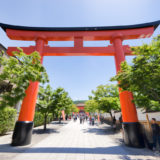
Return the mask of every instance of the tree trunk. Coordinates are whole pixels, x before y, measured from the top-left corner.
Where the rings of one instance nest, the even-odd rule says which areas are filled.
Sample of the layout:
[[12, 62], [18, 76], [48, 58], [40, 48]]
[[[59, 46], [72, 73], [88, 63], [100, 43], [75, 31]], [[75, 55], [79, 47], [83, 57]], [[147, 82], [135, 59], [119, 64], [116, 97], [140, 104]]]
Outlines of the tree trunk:
[[47, 120], [47, 114], [45, 112], [44, 119], [44, 130], [46, 130]]
[[109, 113], [111, 117], [112, 120], [113, 118], [111, 111]]
[[61, 124], [61, 116], [59, 119], [59, 124]]
[[52, 113], [53, 121], [55, 119], [55, 115], [56, 114]]

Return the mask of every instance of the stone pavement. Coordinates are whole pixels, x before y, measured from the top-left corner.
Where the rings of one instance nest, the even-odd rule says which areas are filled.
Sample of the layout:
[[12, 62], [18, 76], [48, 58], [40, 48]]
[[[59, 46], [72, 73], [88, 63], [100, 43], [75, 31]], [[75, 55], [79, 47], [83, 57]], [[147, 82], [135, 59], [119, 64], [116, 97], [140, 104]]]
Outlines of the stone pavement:
[[[6, 159], [19, 160], [121, 160], [160, 160], [159, 156], [154, 156], [153, 152], [147, 149], [140, 149], [130, 148], [125, 146], [117, 141], [113, 136], [111, 132], [107, 132], [106, 125], [94, 126], [89, 126], [87, 122], [83, 124], [79, 124], [79, 121], [75, 122], [72, 121], [66, 125], [65, 125], [42, 140], [35, 144], [24, 147], [9, 147], [4, 150], [0, 150], [0, 160], [4, 160], [7, 156], [11, 155], [14, 157], [9, 157]], [[0, 146], [1, 147], [5, 147], [5, 144]]]

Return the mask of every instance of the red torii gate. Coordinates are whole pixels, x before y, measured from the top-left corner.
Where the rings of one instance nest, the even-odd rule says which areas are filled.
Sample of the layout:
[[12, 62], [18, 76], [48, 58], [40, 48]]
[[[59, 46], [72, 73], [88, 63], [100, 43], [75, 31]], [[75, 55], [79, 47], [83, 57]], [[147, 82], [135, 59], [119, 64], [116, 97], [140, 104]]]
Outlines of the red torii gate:
[[[146, 38], [151, 36], [156, 28], [160, 24], [160, 20], [155, 22], [135, 25], [123, 26], [99, 27], [82, 27], [60, 28], [36, 27], [30, 27], [9, 25], [0, 23], [0, 25], [6, 33], [9, 38], [13, 40], [33, 41], [37, 42], [35, 46], [25, 47], [21, 47], [27, 55], [34, 51], [38, 51], [41, 57], [41, 62], [43, 62], [43, 56], [114, 56], [116, 65], [116, 72], [120, 71], [120, 66], [121, 62], [125, 61], [125, 55], [132, 55], [130, 49], [128, 45], [123, 46], [122, 43], [123, 40], [131, 39]], [[26, 91], [26, 95], [23, 101], [20, 112], [18, 121], [16, 123], [13, 135], [12, 141], [12, 145], [28, 145], [31, 141], [31, 137], [32, 133], [33, 123], [36, 101], [38, 90], [38, 82], [31, 82], [28, 88]], [[132, 102], [133, 97], [131, 92], [125, 91], [119, 93], [123, 120], [124, 140], [125, 144], [134, 147], [144, 147], [144, 143], [142, 135], [140, 131], [140, 125], [138, 121], [136, 109], [135, 105]], [[98, 41], [100, 40], [109, 40], [113, 44], [106, 47], [83, 47], [83, 41]], [[48, 41], [74, 41], [74, 47], [48, 47]], [[12, 51], [18, 50], [16, 47], [8, 47], [7, 53], [12, 56]]]

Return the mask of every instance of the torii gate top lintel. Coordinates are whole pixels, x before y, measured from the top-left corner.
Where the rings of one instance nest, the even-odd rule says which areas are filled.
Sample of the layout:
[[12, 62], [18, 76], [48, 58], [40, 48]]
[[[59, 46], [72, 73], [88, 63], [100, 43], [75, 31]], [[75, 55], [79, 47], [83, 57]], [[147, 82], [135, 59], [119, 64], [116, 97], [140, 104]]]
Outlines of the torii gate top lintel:
[[[57, 27], [59, 28], [53, 27], [35, 27], [19, 26], [4, 24], [0, 23], [0, 25], [7, 34], [8, 37], [13, 40], [33, 41], [37, 41], [37, 39], [43, 39], [44, 43], [48, 44], [48, 41], [74, 41], [74, 47], [51, 47], [44, 45], [43, 48], [43, 56], [87, 56], [85, 55], [91, 56], [89, 55], [96, 56], [113, 56], [115, 51], [114, 50], [112, 45], [111, 45], [107, 47], [84, 47], [83, 45], [83, 41], [93, 41], [108, 40], [112, 43], [114, 37], [118, 37], [120, 36], [122, 40], [132, 39], [147, 38], [151, 36], [154, 32], [154, 31], [160, 23], [160, 21], [156, 21], [154, 22], [147, 23], [132, 25], [115, 26], [95, 27]], [[35, 50], [35, 49], [34, 45], [30, 47], [22, 47], [27, 54], [28, 54]], [[129, 49], [129, 46], [123, 46], [125, 55], [131, 55], [131, 53]], [[14, 47], [9, 47], [7, 52], [10, 56], [11, 55], [12, 51], [17, 49]]]
[[[110, 40], [110, 36], [114, 34], [119, 33], [123, 34], [125, 40], [126, 39], [145, 38], [151, 36], [154, 31], [158, 26], [160, 24], [160, 20], [153, 22], [140, 24], [130, 25], [114, 26], [94, 27], [33, 27], [21, 26], [11, 25], [0, 23], [0, 25], [2, 28], [7, 34], [9, 38], [19, 40], [30, 40], [34, 40], [35, 36], [44, 36], [45, 39], [49, 41], [60, 40], [65, 40], [63, 41], [70, 40], [74, 40], [73, 37], [83, 37], [83, 40]], [[27, 35], [23, 34], [27, 31]], [[31, 36], [30, 34], [33, 34], [34, 32], [35, 34]], [[105, 35], [103, 34], [106, 33]]]

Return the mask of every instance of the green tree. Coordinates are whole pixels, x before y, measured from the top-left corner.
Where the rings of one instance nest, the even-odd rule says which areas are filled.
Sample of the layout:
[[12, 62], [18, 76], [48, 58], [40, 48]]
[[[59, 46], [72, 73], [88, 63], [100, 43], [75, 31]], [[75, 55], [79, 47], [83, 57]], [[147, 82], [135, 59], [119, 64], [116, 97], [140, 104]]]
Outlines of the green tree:
[[53, 92], [51, 86], [48, 84], [46, 87], [40, 86], [38, 95], [37, 108], [39, 112], [43, 114], [44, 118], [44, 130], [46, 130], [47, 123], [47, 119], [49, 114], [52, 113], [53, 109], [54, 106], [52, 105], [53, 101]]
[[99, 111], [110, 113], [110, 114], [112, 118], [112, 110], [117, 111], [121, 110], [120, 109], [119, 94], [117, 85], [112, 85], [113, 84], [109, 85], [99, 85], [95, 91], [92, 91], [93, 96], [89, 96], [89, 99], [91, 99], [97, 102], [98, 106], [97, 107], [98, 112], [101, 112]]
[[120, 105], [119, 98], [117, 97], [102, 97], [98, 102], [99, 106], [99, 110], [102, 110], [100, 111], [106, 112], [110, 114], [111, 118], [113, 118], [112, 114], [112, 110], [116, 111], [119, 110], [120, 110]]
[[84, 108], [85, 112], [94, 113], [98, 110], [98, 104], [96, 100], [92, 99], [93, 100], [89, 100], [85, 102], [85, 107]]
[[3, 56], [3, 53], [0, 53], [0, 66], [2, 67], [2, 71], [0, 74], [0, 100], [1, 98], [0, 104], [0, 108], [3, 108], [7, 106], [11, 106], [12, 107], [16, 105], [19, 100], [23, 99], [25, 95], [25, 91], [29, 85], [30, 80], [31, 81], [38, 81], [42, 83], [44, 83], [48, 81], [48, 77], [45, 68], [41, 65], [40, 61], [40, 57], [38, 52], [34, 52], [29, 55], [26, 55], [23, 51], [23, 50], [19, 48], [19, 50], [15, 52], [13, 52], [14, 56], [10, 56], [8, 59], [6, 56]]
[[72, 109], [73, 103], [72, 99], [69, 97], [68, 96], [65, 100], [65, 109], [64, 110], [66, 115], [68, 115], [72, 113]]
[[89, 96], [90, 99], [94, 99], [98, 101], [100, 98], [105, 97], [119, 97], [119, 93], [118, 90], [117, 85], [112, 85], [114, 84], [108, 85], [109, 84], [105, 85], [101, 85], [97, 86], [96, 90], [94, 91], [93, 89], [92, 92], [93, 96]]
[[71, 111], [71, 109], [73, 102], [70, 97], [69, 98], [68, 92], [65, 91], [64, 88], [63, 88], [60, 87], [56, 89], [53, 94], [53, 101], [52, 105], [56, 107], [54, 109], [54, 113], [60, 120], [62, 119], [60, 119], [62, 110], [64, 110], [66, 114], [69, 114]]
[[143, 46], [133, 47], [131, 48], [133, 52], [136, 56], [132, 61], [132, 65], [128, 65], [126, 61], [121, 64], [121, 72], [119, 72], [116, 76], [111, 79], [113, 81], [119, 81], [119, 85], [123, 90], [127, 90], [133, 92], [134, 96], [134, 101], [138, 107], [142, 107], [143, 108], [147, 111], [152, 110], [160, 110], [160, 35], [155, 38], [154, 39], [151, 44], [147, 45], [148, 44], [141, 45]]
[[79, 110], [75, 104], [72, 104], [71, 111], [71, 113], [75, 112], [73, 113], [78, 113], [79, 111]]

